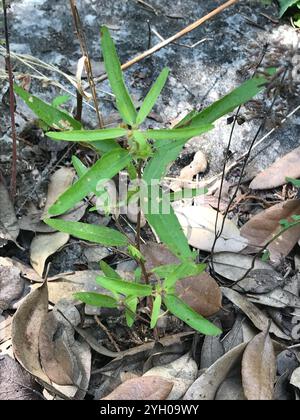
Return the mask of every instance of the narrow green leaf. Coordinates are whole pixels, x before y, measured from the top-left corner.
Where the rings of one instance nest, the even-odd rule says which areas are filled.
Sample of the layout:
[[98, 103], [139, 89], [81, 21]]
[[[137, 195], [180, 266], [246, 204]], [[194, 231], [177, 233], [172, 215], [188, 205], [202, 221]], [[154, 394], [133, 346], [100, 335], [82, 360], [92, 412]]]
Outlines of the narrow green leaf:
[[138, 302], [138, 298], [133, 296], [130, 296], [126, 298], [124, 302], [125, 306], [129, 309], [125, 309], [125, 316], [128, 327], [132, 327], [134, 323], [135, 319], [135, 316], [137, 308]]
[[53, 100], [51, 104], [54, 108], [58, 108], [62, 105], [69, 101], [71, 99], [69, 95], [60, 95], [62, 96], [58, 96], [54, 99]]
[[105, 140], [97, 141], [90, 143], [90, 147], [92, 148], [96, 151], [101, 155], [103, 155], [114, 150], [120, 149], [122, 148], [120, 144], [114, 139], [108, 139], [110, 140]]
[[201, 264], [191, 263], [187, 262], [179, 265], [176, 267], [174, 269], [165, 279], [163, 283], [163, 288], [168, 289], [173, 288], [177, 281], [183, 279], [190, 277], [199, 275], [200, 274], [205, 270], [206, 266], [205, 264]]
[[136, 124], [139, 125], [143, 123], [152, 110], [160, 94], [166, 83], [170, 70], [169, 68], [165, 68], [161, 73], [147, 95], [140, 109], [136, 120]]
[[122, 279], [120, 275], [111, 267], [106, 263], [103, 261], [100, 262], [100, 267], [103, 272], [104, 273], [106, 277], [113, 278], [121, 280]]
[[153, 190], [150, 185], [147, 192], [143, 188], [142, 195], [149, 194], [141, 198], [141, 203], [146, 219], [155, 231], [165, 245], [167, 245], [171, 252], [175, 254], [180, 260], [193, 259], [193, 254], [190, 248], [186, 237], [170, 203], [160, 188], [157, 197]]
[[74, 168], [76, 172], [78, 177], [80, 178], [85, 175], [88, 171], [88, 167], [85, 166], [80, 159], [75, 156], [72, 156], [72, 163]]
[[151, 317], [151, 322], [150, 327], [151, 329], [155, 328], [156, 325], [159, 317], [160, 315], [160, 311], [162, 302], [162, 298], [161, 295], [157, 295], [155, 299], [154, 299], [152, 312]]
[[106, 154], [91, 168], [72, 186], [64, 193], [60, 196], [58, 200], [49, 210], [49, 214], [56, 216], [60, 215], [74, 207], [82, 199], [92, 192], [96, 192], [96, 189], [99, 182], [104, 179], [111, 179], [123, 169], [131, 162], [131, 157], [128, 152], [122, 149], [114, 150]]
[[90, 130], [79, 130], [59, 132], [48, 132], [47, 136], [54, 140], [62, 141], [81, 142], [93, 142], [97, 141], [108, 140], [117, 138], [128, 135], [128, 130], [121, 128], [110, 128], [112, 129]]
[[98, 225], [94, 225], [78, 222], [74, 222], [57, 219], [48, 219], [44, 221], [46, 224], [59, 231], [67, 233], [79, 239], [101, 244], [107, 246], [128, 246], [128, 241], [126, 237], [118, 231], [102, 226]]
[[119, 111], [125, 123], [130, 125], [134, 125], [136, 121], [137, 114], [131, 98], [125, 85], [123, 74], [121, 68], [120, 60], [119, 60], [115, 46], [109, 32], [108, 28], [102, 26], [101, 31], [101, 37], [102, 51], [106, 70], [108, 77], [112, 90], [116, 97], [116, 104]]
[[[191, 123], [191, 126], [212, 124], [221, 117], [231, 112], [239, 106], [247, 102], [264, 89], [264, 84], [267, 83], [267, 78], [259, 77], [250, 80], [246, 82], [232, 92], [213, 104], [211, 106], [199, 113], [191, 112], [189, 116], [184, 118], [178, 125], [178, 127]], [[157, 150], [152, 158], [148, 163], [144, 171], [144, 178], [148, 183], [152, 178], [161, 179], [166, 173], [169, 164], [175, 160], [180, 154], [185, 143], [184, 140], [175, 141], [173, 140], [164, 140], [162, 141], [156, 141], [155, 144]]]
[[113, 308], [118, 308], [118, 301], [116, 300], [112, 297], [96, 293], [90, 292], [79, 292], [75, 294], [74, 293], [74, 297], [79, 300], [89, 305], [98, 307]]
[[296, 179], [287, 177], [286, 180], [288, 182], [295, 186], [296, 188], [300, 188], [300, 179]]
[[157, 140], [184, 140], [185, 142], [190, 139], [212, 130], [214, 126], [210, 124], [208, 125], [199, 126], [192, 128], [184, 128], [172, 129], [150, 130], [146, 130], [146, 134], [150, 139]]
[[60, 130], [66, 130], [70, 129], [79, 130], [81, 129], [81, 123], [73, 118], [73, 117], [66, 112], [58, 109], [51, 105], [32, 95], [19, 86], [14, 83], [14, 92], [21, 98], [22, 98], [29, 108], [36, 114], [38, 118], [50, 127]]
[[205, 335], [212, 336], [216, 336], [221, 335], [222, 331], [191, 308], [184, 302], [181, 299], [174, 295], [166, 295], [163, 299], [163, 301], [169, 311], [188, 325], [192, 328], [201, 333]]
[[279, 0], [280, 8], [280, 17], [281, 17], [286, 13], [289, 8], [299, 3], [299, 0]]
[[133, 282], [128, 282], [123, 280], [119, 280], [115, 278], [101, 277], [100, 275], [96, 280], [101, 286], [107, 289], [115, 292], [120, 293], [126, 296], [144, 297], [152, 295], [152, 287], [147, 285], [138, 284]]
[[135, 155], [139, 158], [142, 159], [147, 159], [152, 153], [152, 149], [149, 143], [148, 142], [146, 133], [140, 131], [134, 130], [133, 133], [133, 138], [135, 142], [136, 146], [136, 150], [134, 150]]

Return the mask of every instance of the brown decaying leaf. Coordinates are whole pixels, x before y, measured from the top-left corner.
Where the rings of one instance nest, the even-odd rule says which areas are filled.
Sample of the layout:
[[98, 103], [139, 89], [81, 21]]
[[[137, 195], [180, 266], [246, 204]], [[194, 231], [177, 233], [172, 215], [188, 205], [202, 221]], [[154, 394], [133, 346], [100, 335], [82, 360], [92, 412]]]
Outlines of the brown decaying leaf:
[[39, 387], [29, 373], [24, 370], [15, 360], [6, 355], [0, 355], [0, 400], [44, 400], [39, 392]]
[[63, 246], [67, 243], [70, 237], [68, 234], [63, 233], [59, 232], [59, 233], [48, 234], [42, 235], [37, 235], [33, 240], [31, 244], [30, 253], [30, 258], [32, 266], [42, 278], [47, 259], [56, 252]]
[[[208, 317], [213, 315], [220, 310], [222, 302], [222, 294], [218, 285], [214, 279], [207, 273], [201, 273], [200, 275], [180, 280], [176, 284], [176, 292], [186, 303], [203, 316]], [[179, 264], [180, 262], [164, 245], [152, 243], [142, 246], [142, 252], [146, 259], [146, 267], [147, 271], [151, 271], [154, 268], [162, 265], [175, 264]]]
[[41, 328], [43, 320], [48, 311], [48, 296], [47, 285], [45, 282], [43, 285], [33, 292], [26, 296], [13, 318], [12, 327], [12, 340], [14, 355], [23, 367], [31, 374], [41, 379], [45, 382], [49, 381], [47, 377], [44, 373], [41, 366], [39, 356], [39, 332]]
[[261, 190], [266, 189], [271, 189], [286, 184], [286, 177], [295, 178], [300, 178], [300, 147], [298, 147], [280, 159], [278, 160], [267, 169], [256, 176], [250, 185], [251, 189]]
[[223, 356], [219, 359], [198, 378], [191, 386], [188, 390], [183, 398], [185, 400], [214, 400], [217, 392], [220, 386], [227, 376], [231, 370], [240, 360], [247, 344], [243, 343], [230, 351]]
[[3, 310], [8, 309], [13, 301], [18, 299], [22, 295], [24, 288], [25, 284], [23, 280], [20, 275], [20, 270], [14, 266], [13, 262], [8, 258], [4, 258], [0, 257], [0, 315]]
[[181, 280], [176, 283], [176, 291], [177, 295], [198, 313], [205, 317], [209, 317], [217, 313], [221, 309], [222, 303], [222, 294], [220, 288], [214, 279], [209, 274], [204, 272], [197, 276], [188, 278]]
[[173, 386], [172, 382], [157, 376], [146, 376], [128, 380], [115, 389], [112, 393], [102, 399], [105, 400], [165, 400], [168, 396], [172, 390]]
[[248, 345], [244, 353], [242, 363], [242, 375], [243, 387], [245, 395], [248, 400], [274, 400], [274, 388], [276, 377], [276, 358], [273, 344], [268, 332], [262, 332], [255, 337]]
[[8, 191], [4, 185], [0, 180], [0, 204], [1, 202], [0, 209], [0, 247], [7, 245], [7, 241], [11, 241], [15, 242], [19, 234], [20, 230], [17, 219], [15, 213], [14, 207], [12, 203]]
[[[248, 239], [250, 246], [256, 248], [256, 251], [261, 249], [263, 247], [282, 230], [282, 226], [278, 223], [283, 219], [286, 219], [292, 222], [291, 216], [296, 215], [300, 215], [300, 200], [298, 199], [285, 201], [287, 202], [277, 204], [253, 217], [241, 228], [241, 235]], [[297, 243], [300, 237], [300, 224], [288, 230], [268, 246], [268, 250], [270, 251], [271, 259], [275, 261], [283, 257], [287, 256]]]

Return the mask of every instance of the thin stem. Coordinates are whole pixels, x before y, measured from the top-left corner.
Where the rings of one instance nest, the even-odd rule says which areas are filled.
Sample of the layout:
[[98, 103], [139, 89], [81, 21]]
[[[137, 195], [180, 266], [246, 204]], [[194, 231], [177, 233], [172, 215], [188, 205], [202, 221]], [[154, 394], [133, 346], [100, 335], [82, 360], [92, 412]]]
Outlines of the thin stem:
[[10, 109], [11, 129], [13, 145], [12, 148], [12, 162], [11, 179], [10, 192], [12, 200], [14, 200], [16, 195], [17, 173], [17, 138], [15, 120], [15, 107], [14, 84], [12, 67], [11, 63], [10, 50], [9, 35], [8, 22], [7, 11], [6, 0], [2, 0], [3, 5], [4, 25], [5, 34], [6, 52], [5, 61], [9, 79], [9, 99]]

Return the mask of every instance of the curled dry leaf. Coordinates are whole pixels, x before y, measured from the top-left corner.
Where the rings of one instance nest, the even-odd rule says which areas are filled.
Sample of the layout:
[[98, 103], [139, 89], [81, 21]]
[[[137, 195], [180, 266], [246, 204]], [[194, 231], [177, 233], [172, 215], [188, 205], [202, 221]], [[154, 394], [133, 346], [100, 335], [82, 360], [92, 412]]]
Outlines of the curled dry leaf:
[[274, 400], [274, 388], [276, 377], [276, 357], [272, 341], [268, 333], [262, 332], [253, 339], [248, 345], [244, 353], [242, 363], [242, 375], [243, 387], [245, 395], [248, 400]]
[[173, 191], [177, 191], [183, 188], [193, 188], [193, 182], [192, 184], [193, 179], [197, 174], [205, 172], [207, 168], [208, 164], [205, 154], [201, 151], [198, 151], [194, 156], [193, 161], [188, 165], [182, 169], [178, 178], [169, 186]]
[[221, 288], [224, 296], [245, 313], [255, 326], [258, 330], [264, 331], [268, 330], [271, 323], [270, 332], [280, 338], [287, 340], [291, 340], [291, 337], [287, 336], [270, 318], [268, 318], [266, 314], [259, 309], [252, 303], [246, 298], [239, 293], [229, 288]]
[[[215, 225], [218, 212], [209, 207], [201, 206], [189, 206], [189, 207], [176, 208], [176, 214], [183, 229], [188, 239], [190, 245], [198, 249], [209, 252], [212, 250], [215, 238]], [[225, 252], [223, 251], [239, 252], [247, 246], [248, 241], [242, 237], [239, 230], [231, 220], [225, 218], [224, 228], [221, 237], [216, 241], [215, 252]], [[223, 215], [219, 214], [218, 221], [218, 231], [221, 230], [222, 224], [224, 219]]]
[[143, 375], [144, 377], [149, 376], [158, 376], [164, 378], [168, 380], [174, 384], [173, 388], [171, 392], [167, 398], [169, 400], [179, 400], [183, 396], [190, 385], [194, 382], [197, 377], [198, 372], [198, 368], [197, 364], [192, 357], [188, 353], [173, 362], [163, 366], [154, 367], [148, 371]]
[[59, 232], [59, 233], [48, 234], [42, 235], [37, 235], [33, 240], [31, 244], [30, 253], [30, 258], [32, 266], [42, 278], [44, 272], [45, 264], [48, 258], [55, 253], [63, 246], [67, 243], [70, 237], [68, 234]]
[[19, 268], [15, 267], [11, 259], [0, 257], [0, 315], [2, 311], [9, 308], [12, 302], [20, 298], [23, 292], [25, 284], [23, 279], [21, 277]]
[[294, 386], [300, 390], [300, 368], [299, 368], [295, 370], [292, 375], [290, 383]]
[[185, 400], [214, 400], [217, 392], [220, 386], [226, 378], [235, 365], [238, 364], [241, 359], [243, 353], [247, 344], [243, 343], [230, 351], [218, 360], [199, 377], [191, 386], [188, 390], [183, 398]]
[[198, 313], [205, 317], [209, 317], [217, 313], [221, 309], [222, 303], [222, 294], [220, 288], [214, 279], [209, 274], [204, 272], [197, 276], [188, 278], [181, 280], [176, 283], [176, 291], [177, 295]]
[[288, 307], [295, 308], [300, 308], [300, 298], [293, 294], [280, 288], [277, 288], [266, 294], [257, 295], [253, 296], [254, 295], [248, 295], [249, 300], [253, 302], [261, 305], [268, 306], [275, 308], [284, 308]]
[[118, 387], [110, 394], [102, 400], [166, 400], [173, 388], [173, 383], [170, 381], [158, 376], [145, 376], [142, 377], [131, 379], [125, 382]]
[[295, 178], [300, 178], [300, 167], [299, 163], [300, 159], [300, 146], [277, 161], [267, 169], [256, 176], [250, 185], [251, 189], [261, 190], [266, 189], [271, 189], [286, 184], [286, 177]]
[[[280, 203], [275, 205], [253, 217], [241, 229], [241, 234], [248, 240], [250, 245], [255, 251], [259, 251], [273, 238], [283, 229], [279, 222], [284, 219], [293, 222], [292, 216], [296, 215], [300, 215], [300, 199], [295, 199]], [[287, 256], [297, 243], [300, 237], [300, 224], [288, 230], [275, 240], [267, 247], [270, 252], [270, 259], [276, 261], [283, 257]]]
[[0, 180], [0, 200], [1, 204], [0, 209], [0, 248], [6, 245], [8, 241], [16, 242], [18, 236], [20, 232], [20, 230], [17, 219], [15, 213], [14, 207], [12, 203], [8, 191], [4, 185]]
[[6, 355], [0, 355], [0, 400], [43, 400], [42, 396], [39, 393], [39, 388], [37, 384], [28, 372], [27, 372], [13, 359]]
[[26, 296], [13, 318], [12, 327], [12, 340], [14, 355], [20, 363], [28, 372], [47, 383], [49, 381], [42, 369], [39, 357], [39, 334], [43, 320], [48, 311], [48, 296], [47, 285], [45, 282], [41, 287]]

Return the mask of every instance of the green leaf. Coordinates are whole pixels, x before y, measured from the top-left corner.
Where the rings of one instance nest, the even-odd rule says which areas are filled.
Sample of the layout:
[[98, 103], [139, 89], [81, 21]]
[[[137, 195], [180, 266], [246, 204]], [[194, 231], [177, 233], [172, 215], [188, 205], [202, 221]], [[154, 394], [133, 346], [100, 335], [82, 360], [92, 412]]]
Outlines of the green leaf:
[[128, 249], [128, 254], [134, 259], [137, 261], [145, 261], [145, 259], [142, 254], [137, 248], [132, 245], [129, 245], [127, 251]]
[[289, 182], [297, 188], [300, 188], [300, 180], [298, 179], [291, 178], [287, 177], [286, 180], [288, 182]]
[[113, 308], [118, 308], [118, 301], [116, 300], [112, 297], [96, 293], [90, 292], [79, 292], [75, 294], [74, 293], [74, 297], [79, 300], [89, 305], [98, 307]]
[[138, 284], [133, 282], [128, 282], [123, 280], [119, 280], [115, 278], [101, 277], [100, 275], [96, 280], [101, 286], [111, 291], [117, 292], [127, 296], [144, 297], [152, 295], [152, 287], [147, 285]]
[[196, 197], [202, 195], [207, 194], [208, 190], [207, 188], [201, 188], [199, 189], [183, 189], [179, 191], [175, 192], [169, 194], [169, 198], [171, 202], [172, 202], [184, 199], [188, 199]]
[[298, 0], [279, 0], [280, 8], [280, 17], [281, 17], [286, 13], [289, 8], [295, 5], [300, 1]]
[[147, 135], [146, 136], [145, 132], [142, 132], [135, 130], [133, 132], [133, 138], [135, 142], [136, 146], [136, 150], [133, 151], [138, 158], [146, 160], [152, 153], [152, 149], [149, 143], [148, 144]]
[[112, 129], [90, 130], [79, 130], [59, 132], [48, 132], [47, 136], [54, 140], [62, 141], [85, 142], [91, 142], [107, 140], [118, 138], [127, 135], [128, 130], [121, 128], [110, 128]]
[[90, 143], [90, 146], [100, 154], [103, 155], [111, 151], [115, 150], [119, 150], [122, 148], [120, 144], [115, 141], [117, 140], [113, 139], [108, 139], [110, 140], [105, 140], [97, 141]]
[[101, 31], [101, 37], [102, 51], [106, 70], [108, 77], [112, 90], [116, 97], [116, 104], [119, 111], [125, 123], [132, 126], [136, 123], [137, 114], [131, 98], [125, 85], [123, 74], [121, 68], [120, 60], [119, 60], [115, 46], [109, 32], [108, 28], [102, 26]]
[[190, 248], [186, 237], [170, 203], [166, 196], [163, 194], [160, 188], [158, 192], [158, 196], [156, 196], [151, 185], [147, 188], [148, 192], [144, 190], [145, 186], [144, 185], [141, 194], [142, 196], [141, 203], [146, 219], [155, 231], [163, 243], [168, 246], [171, 252], [179, 258], [180, 260], [193, 259], [193, 254]]
[[78, 177], [80, 178], [85, 175], [88, 171], [88, 167], [85, 166], [80, 159], [75, 156], [72, 156], [72, 163], [74, 168], [76, 172]]
[[205, 264], [201, 264], [191, 263], [187, 262], [189, 263], [185, 263], [181, 264], [174, 268], [174, 269], [165, 279], [163, 283], [163, 288], [168, 289], [173, 288], [177, 281], [183, 279], [190, 277], [199, 275], [200, 274], [205, 270], [206, 266]]
[[160, 311], [162, 302], [162, 298], [161, 295], [157, 295], [155, 299], [154, 299], [152, 312], [151, 317], [151, 321], [150, 328], [152, 329], [156, 326], [158, 319], [160, 315]]
[[64, 104], [70, 100], [70, 96], [68, 95], [60, 95], [62, 96], [58, 96], [51, 102], [51, 106], [55, 108], [59, 108], [60, 106]]
[[34, 96], [29, 93], [19, 86], [14, 83], [14, 91], [18, 96], [22, 98], [27, 105], [37, 116], [41, 120], [50, 127], [60, 130], [66, 130], [70, 129], [79, 130], [81, 129], [81, 123], [73, 118], [73, 117], [66, 112], [61, 110], [57, 109], [49, 104]]
[[[221, 117], [231, 112], [239, 106], [247, 102], [264, 89], [264, 85], [267, 83], [267, 79], [263, 77], [256, 77], [246, 82], [232, 92], [213, 104], [211, 106], [199, 113], [195, 114], [195, 112], [190, 113], [189, 118], [185, 117], [177, 126], [185, 125], [190, 123], [190, 126], [201, 126], [213, 123]], [[175, 160], [179, 156], [186, 141], [182, 140], [177, 141], [171, 140], [164, 140], [162, 141], [156, 141], [155, 146], [157, 147], [157, 151], [147, 165], [144, 171], [144, 178], [148, 183], [152, 178], [161, 179], [166, 173], [169, 164]]]
[[145, 132], [148, 138], [155, 140], [184, 140], [185, 142], [192, 138], [200, 135], [209, 131], [215, 127], [210, 124], [208, 125], [198, 126], [194, 128], [184, 128], [170, 129], [152, 130], [148, 130]]
[[92, 192], [96, 193], [98, 183], [102, 180], [107, 179], [107, 180], [112, 178], [128, 165], [131, 161], [131, 157], [128, 152], [122, 149], [114, 150], [106, 154], [75, 183], [64, 193], [60, 196], [58, 200], [49, 210], [49, 214], [56, 216], [60, 215], [74, 207], [82, 199]]
[[133, 296], [130, 296], [125, 299], [124, 303], [127, 308], [129, 308], [129, 310], [127, 309], [125, 309], [125, 315], [126, 321], [128, 326], [131, 327], [133, 326], [135, 320], [135, 316], [134, 316], [136, 313], [138, 302], [138, 298]]
[[117, 231], [103, 226], [77, 222], [66, 221], [58, 219], [48, 219], [44, 221], [46, 224], [59, 231], [67, 233], [77, 238], [95, 243], [101, 244], [107, 246], [128, 246], [128, 240], [124, 235]]
[[121, 276], [112, 268], [106, 263], [103, 261], [100, 262], [100, 267], [103, 272], [107, 278], [108, 277], [117, 279], [121, 279]]
[[143, 123], [152, 110], [160, 94], [166, 83], [170, 70], [169, 68], [165, 68], [161, 73], [147, 95], [140, 109], [136, 120], [136, 124], [139, 125]]
[[270, 252], [269, 250], [265, 250], [262, 255], [261, 258], [262, 261], [265, 262], [271, 261], [270, 260]]
[[201, 333], [205, 335], [212, 336], [216, 336], [221, 335], [222, 331], [191, 308], [184, 302], [181, 299], [174, 295], [166, 295], [163, 299], [163, 301], [169, 311], [188, 325], [192, 328]]

